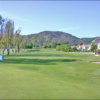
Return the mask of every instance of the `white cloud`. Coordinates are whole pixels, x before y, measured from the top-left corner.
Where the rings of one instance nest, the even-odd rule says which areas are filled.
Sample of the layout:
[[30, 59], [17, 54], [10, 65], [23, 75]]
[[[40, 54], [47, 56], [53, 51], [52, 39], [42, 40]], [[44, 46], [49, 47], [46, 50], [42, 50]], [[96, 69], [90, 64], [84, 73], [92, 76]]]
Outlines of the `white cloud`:
[[0, 15], [1, 15], [6, 18], [9, 18], [15, 21], [15, 20], [18, 21], [25, 22], [29, 22], [30, 24], [31, 21], [27, 19], [19, 17], [20, 16], [15, 16], [5, 11], [1, 10], [0, 11]]
[[65, 28], [57, 29], [60, 31], [66, 31], [77, 30], [81, 28], [78, 27], [69, 27]]

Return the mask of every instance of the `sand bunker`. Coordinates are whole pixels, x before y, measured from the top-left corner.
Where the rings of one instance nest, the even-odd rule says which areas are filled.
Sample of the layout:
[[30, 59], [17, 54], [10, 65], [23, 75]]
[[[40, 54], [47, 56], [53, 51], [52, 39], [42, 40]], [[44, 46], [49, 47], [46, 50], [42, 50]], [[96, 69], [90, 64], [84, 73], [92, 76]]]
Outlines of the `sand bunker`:
[[100, 61], [94, 61], [91, 63], [100, 63]]

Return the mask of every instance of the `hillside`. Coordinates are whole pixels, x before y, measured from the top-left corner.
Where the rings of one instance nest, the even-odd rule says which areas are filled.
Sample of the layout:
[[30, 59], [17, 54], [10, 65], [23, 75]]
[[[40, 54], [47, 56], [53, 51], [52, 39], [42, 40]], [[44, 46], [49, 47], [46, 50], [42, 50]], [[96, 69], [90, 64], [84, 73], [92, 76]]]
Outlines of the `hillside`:
[[76, 45], [77, 44], [85, 42], [79, 38], [76, 37], [68, 33], [57, 31], [42, 31], [44, 32], [39, 32], [41, 33], [27, 35], [29, 39], [33, 37], [40, 45], [43, 45], [47, 43], [51, 43], [64, 44]]
[[95, 38], [92, 42], [93, 44], [97, 44], [100, 43], [100, 37]]
[[87, 44], [91, 44], [94, 39], [96, 39], [96, 37], [92, 37], [94, 38], [81, 38], [81, 40], [82, 40]]

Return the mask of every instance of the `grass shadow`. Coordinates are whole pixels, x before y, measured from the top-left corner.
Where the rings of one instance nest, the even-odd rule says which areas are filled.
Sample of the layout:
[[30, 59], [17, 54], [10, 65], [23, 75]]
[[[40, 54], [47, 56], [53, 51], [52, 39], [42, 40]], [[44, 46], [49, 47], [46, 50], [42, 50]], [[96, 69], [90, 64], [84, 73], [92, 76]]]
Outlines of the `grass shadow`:
[[73, 62], [78, 60], [72, 59], [5, 59], [3, 60], [5, 61], [1, 62], [0, 63], [9, 64], [31, 64], [44, 65], [54, 65], [59, 62]]
[[[34, 57], [67, 57], [67, 55], [63, 54], [54, 54], [50, 53], [52, 54], [47, 53], [49, 54], [43, 53], [33, 53], [31, 54], [21, 54], [9, 55], [8, 57], [13, 57], [11, 56], [16, 57], [22, 57], [23, 55], [23, 57], [27, 56]], [[7, 56], [6, 54], [5, 57], [7, 57]]]
[[38, 49], [34, 49], [36, 50], [29, 50], [26, 52], [39, 52], [41, 50]]

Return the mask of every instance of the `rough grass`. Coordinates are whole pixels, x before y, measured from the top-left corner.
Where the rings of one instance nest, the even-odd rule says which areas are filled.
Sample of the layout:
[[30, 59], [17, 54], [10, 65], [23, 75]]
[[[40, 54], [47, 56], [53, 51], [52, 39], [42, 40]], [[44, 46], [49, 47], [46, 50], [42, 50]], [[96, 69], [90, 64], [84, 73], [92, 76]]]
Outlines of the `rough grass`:
[[64, 52], [60, 52], [53, 49], [44, 49], [40, 50], [29, 50], [20, 54], [7, 56], [5, 54], [4, 58], [4, 62], [0, 62], [0, 99], [100, 99], [100, 64], [96, 64], [91, 62], [94, 61], [100, 61], [100, 57], [96, 57], [92, 54], [71, 53]]

